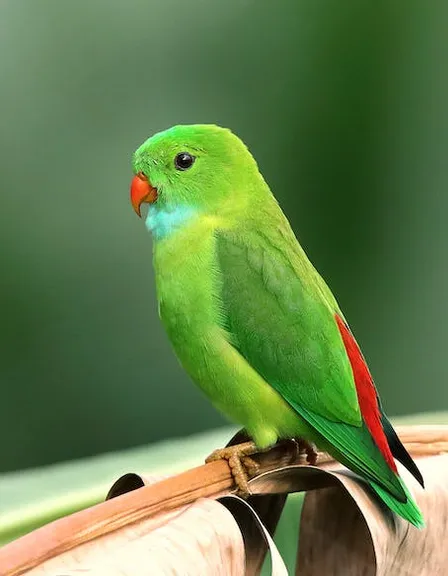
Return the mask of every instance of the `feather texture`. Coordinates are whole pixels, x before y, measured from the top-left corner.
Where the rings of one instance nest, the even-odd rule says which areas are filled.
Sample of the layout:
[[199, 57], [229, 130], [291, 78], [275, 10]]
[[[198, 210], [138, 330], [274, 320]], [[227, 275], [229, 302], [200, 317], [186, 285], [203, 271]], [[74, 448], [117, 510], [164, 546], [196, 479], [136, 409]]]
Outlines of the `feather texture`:
[[336, 313], [335, 317], [352, 369], [359, 403], [362, 416], [365, 423], [376, 444], [380, 450], [385, 460], [391, 469], [396, 472], [397, 468], [394, 460], [382, 426], [381, 418], [377, 398], [377, 392], [374, 386], [373, 381], [368, 368], [360, 350], [354, 338], [345, 322]]
[[[405, 501], [405, 496], [396, 474], [395, 464], [392, 458], [393, 468], [382, 456], [381, 449], [372, 436], [367, 419], [361, 418], [363, 406], [371, 422], [373, 417], [370, 411], [374, 407], [363, 400], [364, 390], [357, 390], [353, 369], [331, 304], [323, 299], [324, 290], [312, 290], [313, 275], [311, 265], [300, 253], [290, 254], [286, 251], [272, 250], [265, 236], [261, 238], [255, 232], [242, 238], [231, 232], [218, 232], [218, 258], [222, 275], [223, 302], [228, 326], [242, 356], [293, 408], [313, 429], [319, 444], [325, 443], [327, 449], [356, 472], [382, 486], [400, 501]], [[386, 438], [380, 429], [388, 450]], [[254, 258], [258, 250], [260, 255]]]
[[[154, 232], [154, 264], [160, 315], [178, 357], [185, 369], [218, 409], [245, 428], [260, 448], [268, 447], [280, 438], [303, 437], [315, 442], [368, 481], [379, 496], [390, 508], [416, 526], [424, 524], [420, 512], [398, 474], [393, 455], [400, 459], [420, 481], [420, 472], [397, 438], [383, 411], [368, 367], [332, 293], [308, 259], [245, 145], [229, 131], [215, 126], [178, 126], [150, 138], [134, 154], [134, 172], [142, 173], [157, 192], [157, 205], [149, 208], [148, 225]], [[194, 160], [189, 170], [176, 169], [175, 155], [187, 152]]]

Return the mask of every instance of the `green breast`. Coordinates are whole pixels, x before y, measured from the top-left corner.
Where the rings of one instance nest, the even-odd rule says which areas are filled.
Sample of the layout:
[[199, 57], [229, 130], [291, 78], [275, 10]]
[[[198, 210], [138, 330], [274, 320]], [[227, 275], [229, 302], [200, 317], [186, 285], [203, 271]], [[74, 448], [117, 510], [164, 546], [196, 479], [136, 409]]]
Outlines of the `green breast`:
[[160, 316], [179, 360], [185, 369], [218, 409], [248, 430], [259, 446], [269, 446], [280, 436], [291, 437], [295, 432], [304, 434], [296, 414], [275, 390], [264, 381], [242, 358], [229, 342], [229, 334], [223, 326], [225, 318], [221, 297], [222, 289], [222, 276], [218, 269], [216, 227], [206, 221], [184, 229], [155, 243], [154, 261]]
[[160, 316], [177, 354], [181, 360], [199, 346], [204, 337], [216, 323], [218, 313], [215, 296], [216, 292], [217, 272], [214, 273], [215, 249], [214, 230], [206, 223], [196, 222], [161, 240], [155, 242], [154, 255], [154, 266], [156, 274], [156, 284]]

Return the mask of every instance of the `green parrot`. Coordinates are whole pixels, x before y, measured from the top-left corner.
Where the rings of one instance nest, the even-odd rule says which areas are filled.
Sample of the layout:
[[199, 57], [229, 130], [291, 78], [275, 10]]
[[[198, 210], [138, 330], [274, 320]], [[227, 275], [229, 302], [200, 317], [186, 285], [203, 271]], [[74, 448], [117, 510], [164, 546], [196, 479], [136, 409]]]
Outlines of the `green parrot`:
[[423, 527], [424, 521], [420, 511], [399, 475], [394, 458], [400, 461], [423, 486], [423, 479], [416, 465], [400, 441], [385, 414], [365, 360], [332, 293], [305, 254], [251, 154], [242, 141], [229, 130], [213, 125], [179, 125], [154, 135], [139, 147], [133, 157], [134, 177], [131, 186], [131, 202], [138, 215], [143, 202], [150, 204], [145, 224], [153, 236], [153, 260], [160, 317], [181, 364], [217, 408], [245, 429], [253, 442], [217, 451], [211, 458], [227, 458], [234, 469], [237, 482], [243, 493], [247, 488], [247, 477], [244, 473], [244, 457], [274, 445], [279, 439], [302, 438], [317, 445], [364, 479], [390, 509], [417, 527]]

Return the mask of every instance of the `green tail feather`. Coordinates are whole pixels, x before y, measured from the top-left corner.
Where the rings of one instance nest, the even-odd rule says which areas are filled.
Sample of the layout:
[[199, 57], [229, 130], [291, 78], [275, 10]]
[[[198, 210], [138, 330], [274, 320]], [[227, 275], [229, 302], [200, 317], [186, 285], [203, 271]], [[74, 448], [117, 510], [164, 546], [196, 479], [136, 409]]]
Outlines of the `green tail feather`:
[[400, 478], [400, 482], [407, 497], [407, 502], [405, 503], [400, 502], [377, 484], [373, 482], [369, 482], [369, 484], [387, 506], [391, 510], [415, 526], [420, 529], [424, 528], [425, 524], [422, 514], [403, 481]]
[[[292, 407], [319, 433], [319, 437], [315, 437], [316, 444], [331, 454], [341, 463], [367, 481], [372, 488], [386, 505], [391, 510], [418, 528], [423, 528], [425, 524], [421, 513], [403, 481], [386, 463], [364, 422], [360, 428], [343, 423], [330, 421], [306, 409], [302, 405], [291, 403]], [[383, 484], [384, 488], [380, 486], [379, 481]]]

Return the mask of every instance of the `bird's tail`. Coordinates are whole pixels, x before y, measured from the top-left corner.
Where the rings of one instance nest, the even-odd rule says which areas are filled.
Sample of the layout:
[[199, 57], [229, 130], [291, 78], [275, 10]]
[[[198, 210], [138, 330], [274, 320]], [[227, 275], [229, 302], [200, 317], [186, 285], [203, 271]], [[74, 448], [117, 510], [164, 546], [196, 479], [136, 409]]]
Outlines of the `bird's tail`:
[[422, 514], [403, 481], [400, 478], [400, 482], [407, 497], [407, 502], [400, 502], [375, 482], [369, 482], [372, 488], [385, 504], [394, 512], [412, 524], [419, 529], [424, 528], [425, 524]]

